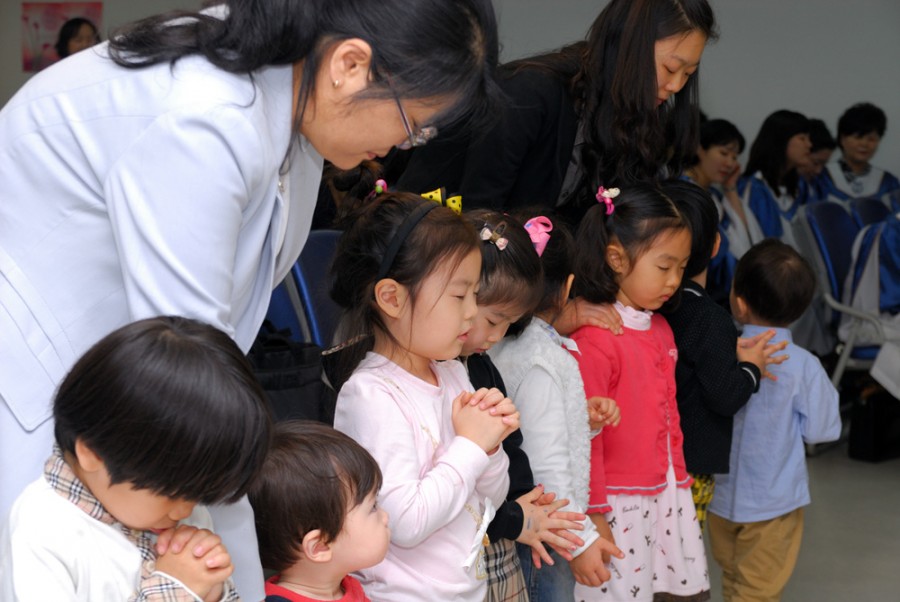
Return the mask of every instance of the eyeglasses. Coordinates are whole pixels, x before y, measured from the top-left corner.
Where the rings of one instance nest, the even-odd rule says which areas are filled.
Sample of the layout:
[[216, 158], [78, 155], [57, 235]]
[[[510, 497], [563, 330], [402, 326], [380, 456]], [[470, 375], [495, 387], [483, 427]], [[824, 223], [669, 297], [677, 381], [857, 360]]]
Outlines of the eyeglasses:
[[423, 127], [414, 132], [411, 127], [409, 119], [398, 97], [395, 94], [394, 98], [400, 113], [401, 119], [408, 138], [408, 140], [396, 145], [399, 150], [406, 150], [424, 145], [437, 136], [438, 131], [436, 127], [432, 126]]

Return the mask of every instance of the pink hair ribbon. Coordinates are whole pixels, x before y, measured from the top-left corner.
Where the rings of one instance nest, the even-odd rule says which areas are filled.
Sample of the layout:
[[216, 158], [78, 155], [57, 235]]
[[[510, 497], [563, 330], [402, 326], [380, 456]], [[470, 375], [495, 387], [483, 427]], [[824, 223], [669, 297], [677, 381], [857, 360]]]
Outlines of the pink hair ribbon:
[[596, 199], [600, 202], [606, 205], [606, 215], [610, 215], [613, 213], [614, 209], [613, 199], [617, 197], [620, 193], [619, 188], [613, 188], [607, 189], [600, 185], [596, 194]]
[[530, 219], [525, 223], [524, 227], [528, 231], [530, 238], [539, 257], [542, 255], [550, 238], [550, 232], [554, 229], [550, 219], [544, 216], [537, 216]]

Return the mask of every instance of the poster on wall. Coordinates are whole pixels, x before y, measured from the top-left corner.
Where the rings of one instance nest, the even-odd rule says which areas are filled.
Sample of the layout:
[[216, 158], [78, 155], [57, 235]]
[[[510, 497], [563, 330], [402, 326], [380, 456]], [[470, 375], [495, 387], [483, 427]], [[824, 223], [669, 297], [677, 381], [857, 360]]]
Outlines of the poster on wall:
[[[102, 24], [102, 2], [22, 2], [22, 63], [24, 72], [37, 72], [60, 59], [56, 46], [62, 27], [70, 20], [77, 18], [88, 20], [95, 25], [95, 32], [103, 31]], [[78, 26], [72, 29], [71, 38], [80, 40], [90, 33], [90, 26], [83, 23], [74, 23]], [[75, 41], [71, 47], [77, 47], [80, 41]]]

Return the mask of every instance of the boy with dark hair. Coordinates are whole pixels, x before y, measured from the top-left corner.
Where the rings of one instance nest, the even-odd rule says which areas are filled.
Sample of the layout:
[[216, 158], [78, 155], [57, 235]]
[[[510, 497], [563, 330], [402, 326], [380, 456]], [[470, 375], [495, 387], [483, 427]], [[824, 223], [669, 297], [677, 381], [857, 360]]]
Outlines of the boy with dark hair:
[[775, 331], [767, 332], [747, 343], [747, 348], [738, 344], [738, 333], [729, 314], [710, 298], [705, 288], [708, 267], [719, 246], [718, 215], [715, 203], [708, 192], [690, 182], [679, 180], [663, 183], [663, 190], [674, 202], [690, 226], [692, 234], [691, 255], [685, 268], [682, 294], [679, 302], [664, 308], [664, 314], [673, 332], [678, 352], [676, 367], [676, 394], [684, 439], [683, 445], [686, 467], [694, 479], [692, 491], [701, 528], [705, 520], [707, 506], [712, 498], [715, 484], [713, 473], [728, 473], [732, 430], [732, 418], [758, 388], [762, 373], [770, 355], [785, 345], [767, 345]]
[[[710, 506], [709, 526], [713, 555], [723, 570], [723, 592], [725, 600], [778, 600], [796, 564], [803, 529], [803, 506], [810, 503], [804, 444], [837, 440], [841, 431], [837, 393], [817, 358], [804, 349], [789, 343], [787, 360], [771, 369], [777, 380], [765, 380], [746, 406], [735, 415], [730, 474], [717, 476], [717, 493]], [[791, 333], [787, 326], [798, 318], [810, 303], [816, 288], [815, 276], [807, 261], [791, 247], [775, 239], [767, 239], [753, 247], [738, 263], [731, 298], [733, 315], [744, 325], [744, 335], [752, 335], [774, 328], [779, 337], [791, 342]]]
[[842, 201], [866, 197], [884, 198], [888, 193], [900, 189], [900, 180], [893, 174], [872, 165], [871, 160], [878, 148], [886, 129], [886, 116], [883, 110], [873, 104], [864, 102], [852, 106], [843, 113], [838, 122], [837, 133], [837, 141], [843, 157], [828, 165], [823, 173], [826, 191], [831, 198]]
[[184, 318], [158, 317], [126, 325], [97, 342], [75, 365], [60, 385], [53, 406], [56, 446], [46, 464], [43, 476], [26, 488], [14, 504], [0, 534], [0, 599], [7, 600], [238, 600], [228, 578], [234, 569], [228, 552], [211, 530], [209, 512], [196, 504], [227, 502], [241, 498], [257, 475], [268, 448], [270, 421], [266, 399], [241, 351], [227, 335], [208, 325]]
[[352, 438], [323, 424], [307, 421], [285, 421], [276, 424], [273, 445], [259, 478], [248, 495], [254, 510], [263, 567], [278, 572], [266, 582], [266, 602], [304, 602], [315, 600], [368, 601], [359, 582], [347, 573], [376, 565], [384, 559], [390, 539], [387, 513], [376, 505], [376, 497], [382, 485], [382, 474], [374, 458]]

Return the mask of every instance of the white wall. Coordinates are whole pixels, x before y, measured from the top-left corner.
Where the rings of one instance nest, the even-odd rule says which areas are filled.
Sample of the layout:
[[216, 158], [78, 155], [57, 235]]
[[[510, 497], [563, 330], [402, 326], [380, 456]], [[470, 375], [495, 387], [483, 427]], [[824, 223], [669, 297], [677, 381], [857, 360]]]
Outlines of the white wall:
[[[710, 0], [717, 19], [721, 39], [707, 47], [702, 61], [701, 106], [708, 116], [725, 118], [737, 124], [750, 145], [766, 115], [783, 107], [824, 120], [834, 135], [839, 115], [849, 106], [860, 101], [872, 101], [888, 114], [888, 129], [874, 162], [900, 175], [900, 2], [893, 0]], [[583, 37], [595, 17], [606, 3], [581, 0], [494, 0], [499, 18], [503, 60], [507, 60], [554, 48]]]
[[[869, 100], [884, 109], [888, 116], [888, 131], [874, 162], [896, 173], [900, 173], [900, 0], [710, 0], [715, 10], [721, 36], [717, 42], [708, 46], [703, 58], [701, 91], [702, 107], [709, 116], [730, 119], [740, 128], [750, 145], [766, 115], [778, 109], [787, 108], [825, 120], [833, 134], [841, 111], [857, 101]], [[584, 37], [591, 23], [607, 1], [569, 0], [494, 0], [500, 25], [503, 60], [507, 60], [551, 49]], [[29, 76], [21, 71], [20, 30], [21, 3], [17, 0], [0, 0], [0, 105], [6, 101]], [[177, 8], [199, 7], [200, 0], [104, 0], [104, 30], [152, 13]]]
[[[21, 0], [0, 0], [0, 107], [33, 75], [22, 71], [21, 36]], [[192, 9], [200, 6], [202, 0], [103, 0], [103, 21], [101, 37], [106, 40], [109, 30], [133, 20], [164, 11], [183, 8]]]

